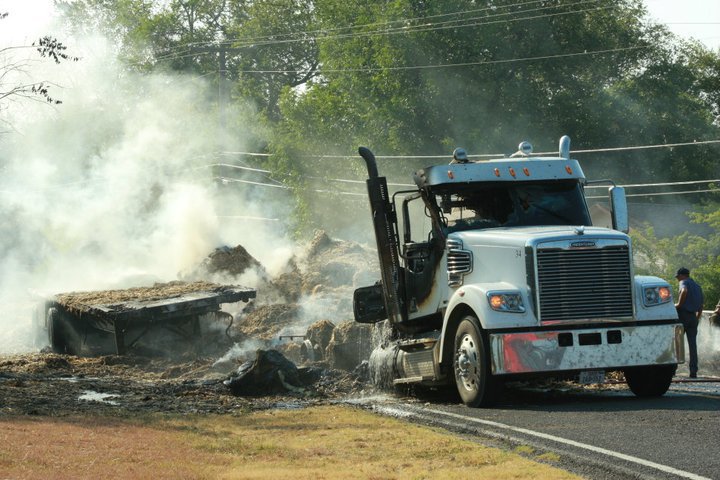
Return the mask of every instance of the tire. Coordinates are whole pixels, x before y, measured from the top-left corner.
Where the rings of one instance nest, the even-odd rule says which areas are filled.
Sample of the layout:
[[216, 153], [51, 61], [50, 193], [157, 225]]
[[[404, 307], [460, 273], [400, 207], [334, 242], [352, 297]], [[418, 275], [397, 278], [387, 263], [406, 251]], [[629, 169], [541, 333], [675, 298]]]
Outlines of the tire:
[[658, 397], [664, 395], [668, 390], [677, 369], [677, 365], [659, 365], [653, 366], [627, 368], [623, 371], [625, 376], [626, 382], [631, 391], [638, 397]]
[[500, 391], [501, 383], [491, 375], [487, 342], [480, 331], [478, 319], [471, 315], [467, 315], [459, 324], [455, 334], [453, 357], [453, 368], [457, 390], [464, 404], [470, 407], [485, 407], [493, 405], [497, 401]]

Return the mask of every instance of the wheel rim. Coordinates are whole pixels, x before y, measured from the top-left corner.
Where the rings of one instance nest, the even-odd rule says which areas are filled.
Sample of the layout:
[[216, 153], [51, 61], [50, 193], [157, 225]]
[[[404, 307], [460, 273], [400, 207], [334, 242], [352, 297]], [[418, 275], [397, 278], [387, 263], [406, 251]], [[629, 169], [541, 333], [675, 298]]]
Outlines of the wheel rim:
[[460, 340], [456, 353], [455, 366], [456, 379], [466, 390], [471, 391], [477, 390], [479, 381], [477, 373], [479, 370], [479, 354], [475, 339], [469, 334], [464, 334]]

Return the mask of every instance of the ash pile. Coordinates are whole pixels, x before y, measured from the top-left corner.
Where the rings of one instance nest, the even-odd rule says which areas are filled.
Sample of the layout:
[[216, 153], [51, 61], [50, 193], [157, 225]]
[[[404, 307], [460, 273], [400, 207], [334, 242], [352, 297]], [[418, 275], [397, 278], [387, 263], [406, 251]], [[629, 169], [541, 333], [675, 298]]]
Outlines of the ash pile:
[[232, 345], [224, 355], [213, 364], [216, 372], [230, 372], [225, 383], [235, 395], [256, 395], [305, 392], [310, 387], [340, 379], [362, 381], [373, 344], [373, 326], [359, 324], [353, 321], [352, 302], [354, 288], [374, 282], [379, 276], [376, 251], [356, 243], [331, 239], [323, 232], [318, 232], [304, 250], [290, 259], [279, 274], [271, 276], [261, 263], [250, 255], [241, 245], [216, 249], [193, 271], [183, 276], [188, 280], [202, 280], [223, 283], [248, 283], [248, 279], [255, 279], [257, 298], [232, 314], [232, 321], [225, 332]]

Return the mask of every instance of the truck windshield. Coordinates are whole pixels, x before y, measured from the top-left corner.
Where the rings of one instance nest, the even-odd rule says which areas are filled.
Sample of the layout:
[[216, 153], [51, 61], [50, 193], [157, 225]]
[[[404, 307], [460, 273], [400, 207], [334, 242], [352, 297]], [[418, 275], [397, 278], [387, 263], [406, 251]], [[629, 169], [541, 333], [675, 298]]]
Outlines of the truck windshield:
[[573, 226], [592, 225], [579, 183], [572, 181], [558, 181], [539, 183], [470, 184], [458, 190], [456, 184], [452, 192], [443, 193], [436, 190], [437, 200], [449, 231], [458, 231], [470, 229], [519, 226], [568, 225]]

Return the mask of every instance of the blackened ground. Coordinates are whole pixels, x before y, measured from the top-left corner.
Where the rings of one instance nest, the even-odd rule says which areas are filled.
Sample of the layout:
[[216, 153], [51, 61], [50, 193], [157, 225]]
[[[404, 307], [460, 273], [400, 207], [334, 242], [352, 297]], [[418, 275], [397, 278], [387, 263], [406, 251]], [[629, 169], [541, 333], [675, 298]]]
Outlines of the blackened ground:
[[234, 396], [223, 382], [233, 372], [215, 370], [213, 366], [217, 358], [189, 358], [162, 359], [138, 356], [108, 356], [87, 358], [51, 353], [36, 353], [0, 357], [0, 415], [43, 415], [60, 416], [78, 414], [102, 414], [119, 415], [163, 412], [168, 413], [212, 413], [229, 414], [251, 410], [271, 408], [281, 405], [325, 403], [368, 387], [351, 373], [319, 367], [321, 371], [320, 378], [313, 384], [300, 390], [267, 396], [248, 397]]

